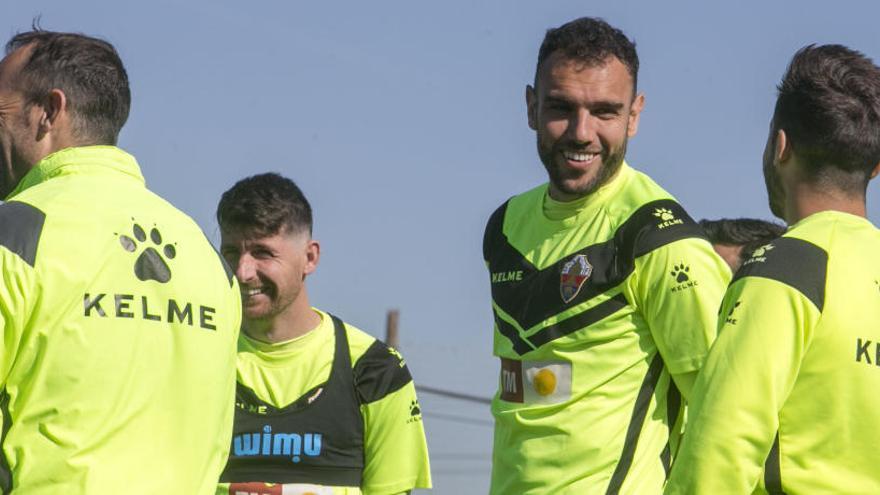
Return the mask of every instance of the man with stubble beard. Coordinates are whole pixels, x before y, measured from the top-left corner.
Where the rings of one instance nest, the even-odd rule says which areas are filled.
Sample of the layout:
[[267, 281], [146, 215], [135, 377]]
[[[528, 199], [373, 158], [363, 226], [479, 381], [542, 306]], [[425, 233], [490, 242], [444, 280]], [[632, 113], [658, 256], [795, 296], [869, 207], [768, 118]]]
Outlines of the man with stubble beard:
[[549, 175], [549, 182], [509, 199], [489, 219], [484, 238], [484, 256], [490, 272], [495, 327], [494, 352], [500, 359], [500, 383], [491, 409], [496, 420], [491, 494], [602, 493], [660, 493], [678, 440], [682, 408], [715, 335], [717, 308], [731, 272], [710, 246], [701, 229], [666, 191], [624, 161], [627, 139], [636, 134], [645, 96], [637, 92], [638, 59], [634, 45], [623, 33], [599, 19], [582, 18], [548, 31], [539, 53], [534, 85], [526, 88], [528, 124], [536, 132], [538, 153]]

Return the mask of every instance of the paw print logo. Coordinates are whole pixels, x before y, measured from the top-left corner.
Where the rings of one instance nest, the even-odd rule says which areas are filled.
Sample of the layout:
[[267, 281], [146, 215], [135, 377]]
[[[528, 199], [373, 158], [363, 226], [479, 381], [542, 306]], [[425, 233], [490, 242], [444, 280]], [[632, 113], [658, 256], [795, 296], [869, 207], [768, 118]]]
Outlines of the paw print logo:
[[663, 221], [667, 221], [674, 220], [674, 214], [669, 210], [665, 208], [655, 208], [653, 215], [659, 218]]
[[154, 227], [149, 231], [149, 240], [153, 245], [143, 248], [143, 243], [148, 241], [147, 232], [139, 225], [134, 222], [131, 231], [133, 238], [125, 234], [119, 235], [119, 240], [123, 249], [132, 253], [140, 252], [134, 263], [134, 272], [138, 279], [142, 281], [154, 280], [164, 284], [171, 279], [171, 271], [165, 259], [173, 259], [176, 255], [176, 250], [173, 244], [162, 245], [163, 240], [160, 231]]
[[758, 248], [752, 253], [752, 257], [755, 258], [761, 257], [765, 255], [767, 251], [774, 249], [774, 246], [771, 244], [767, 244]]
[[670, 273], [675, 279], [679, 283], [687, 282], [689, 279], [688, 271], [689, 273], [689, 266], [686, 266], [683, 262], [679, 265], [674, 265], [673, 269]]
[[421, 411], [418, 402], [415, 400], [413, 400], [410, 405], [410, 413], [413, 417], [417, 416], [421, 414]]

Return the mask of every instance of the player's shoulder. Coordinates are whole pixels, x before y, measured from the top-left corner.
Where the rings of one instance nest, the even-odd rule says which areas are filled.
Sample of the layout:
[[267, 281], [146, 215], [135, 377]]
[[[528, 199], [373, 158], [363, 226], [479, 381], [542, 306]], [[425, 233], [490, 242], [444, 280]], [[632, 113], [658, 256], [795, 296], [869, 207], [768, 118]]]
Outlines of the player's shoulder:
[[19, 201], [13, 201], [0, 204], [0, 248], [5, 248], [33, 268], [35, 262], [40, 240], [42, 236], [46, 218], [45, 213], [38, 207], [28, 203]]
[[777, 281], [797, 291], [809, 300], [821, 311], [824, 306], [828, 261], [828, 252], [824, 246], [824, 236], [815, 231], [794, 228], [781, 237], [765, 244], [754, 250], [735, 275], [731, 283], [735, 283], [741, 280], [758, 277]]
[[354, 379], [357, 393], [361, 402], [365, 404], [375, 402], [400, 389], [412, 381], [410, 373], [403, 357], [397, 350], [372, 336], [353, 326], [345, 324], [348, 339], [352, 358]]
[[705, 240], [705, 232], [676, 199], [647, 175], [634, 169], [627, 169], [626, 183], [609, 203], [606, 209], [610, 219], [617, 227], [614, 237], [623, 250], [635, 259], [659, 248], [680, 240], [693, 238]]
[[512, 218], [516, 221], [534, 212], [539, 207], [548, 187], [548, 183], [544, 183], [529, 190], [511, 197], [498, 206], [488, 218], [484, 234], [483, 245], [484, 255], [503, 234], [505, 222]]
[[366, 352], [374, 344], [380, 340], [350, 323], [340, 320], [343, 324], [348, 342], [350, 352], [351, 360], [353, 366]]

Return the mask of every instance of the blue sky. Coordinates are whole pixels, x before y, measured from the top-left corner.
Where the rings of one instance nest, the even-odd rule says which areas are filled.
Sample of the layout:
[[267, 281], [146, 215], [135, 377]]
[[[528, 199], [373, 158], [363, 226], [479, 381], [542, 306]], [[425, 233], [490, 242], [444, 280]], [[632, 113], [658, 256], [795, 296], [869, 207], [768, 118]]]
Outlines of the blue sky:
[[[628, 161], [674, 194], [695, 218], [748, 216], [770, 218], [759, 164], [778, 81], [794, 51], [807, 43], [843, 43], [880, 60], [876, 23], [880, 9], [870, 2], [708, 2], [702, 1], [536, 2], [497, 1], [255, 2], [154, 0], [150, 2], [31, 0], [3, 5], [3, 36], [27, 28], [38, 13], [46, 29], [86, 32], [109, 39], [120, 51], [132, 81], [133, 109], [119, 144], [139, 159], [149, 186], [195, 218], [216, 242], [218, 235], [213, 213], [219, 195], [240, 177], [275, 170], [296, 180], [314, 205], [317, 237], [323, 244], [321, 265], [308, 284], [313, 303], [381, 337], [387, 308], [401, 310], [401, 346], [418, 383], [484, 396], [494, 393], [498, 364], [492, 356], [488, 284], [480, 250], [483, 226], [489, 214], [508, 197], [546, 180], [525, 117], [524, 88], [533, 76], [535, 58], [545, 29], [583, 15], [602, 16], [636, 40], [641, 60], [639, 84], [647, 99], [638, 135], [630, 141]], [[438, 493], [485, 494], [488, 482], [491, 430], [487, 408], [426, 396], [422, 397]], [[869, 218], [880, 222], [880, 196], [876, 183], [869, 188]], [[448, 419], [450, 414], [478, 421], [473, 424]]]

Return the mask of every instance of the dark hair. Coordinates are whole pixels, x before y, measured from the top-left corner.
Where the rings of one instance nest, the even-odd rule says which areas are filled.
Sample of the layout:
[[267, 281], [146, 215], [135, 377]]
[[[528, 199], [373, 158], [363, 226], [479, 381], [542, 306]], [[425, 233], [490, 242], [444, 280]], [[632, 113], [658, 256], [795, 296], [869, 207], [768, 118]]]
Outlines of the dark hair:
[[730, 219], [724, 218], [717, 220], [700, 219], [699, 224], [703, 229], [707, 237], [712, 244], [720, 244], [738, 246], [742, 246], [739, 257], [744, 261], [749, 258], [754, 250], [784, 234], [786, 230], [784, 226], [776, 223], [757, 219], [744, 218]]
[[11, 38], [6, 46], [6, 55], [24, 47], [30, 47], [31, 51], [18, 76], [18, 87], [25, 95], [28, 105], [43, 104], [50, 89], [60, 89], [65, 94], [72, 119], [73, 133], [80, 145], [93, 144], [115, 145], [120, 131], [128, 117], [131, 99], [128, 78], [120, 57], [112, 45], [105, 41], [80, 34], [54, 32], [41, 30], [35, 23], [31, 31], [20, 33]]
[[840, 45], [807, 45], [795, 54], [779, 86], [773, 121], [773, 130], [784, 130], [795, 152], [813, 178], [846, 191], [864, 193], [872, 170], [880, 161], [880, 70], [871, 60], [861, 53]]
[[312, 232], [312, 211], [309, 203], [298, 186], [291, 180], [276, 173], [264, 173], [242, 179], [223, 194], [218, 205], [216, 216], [221, 229], [234, 228], [260, 236], [269, 236], [282, 233]]
[[634, 42], [628, 39], [623, 32], [599, 18], [582, 17], [569, 22], [557, 28], [552, 28], [547, 31], [539, 51], [535, 75], [536, 85], [539, 72], [544, 61], [553, 53], [561, 50], [566, 58], [582, 62], [590, 66], [601, 65], [610, 56], [616, 57], [627, 69], [632, 78], [633, 84], [633, 96], [636, 92], [639, 61]]

